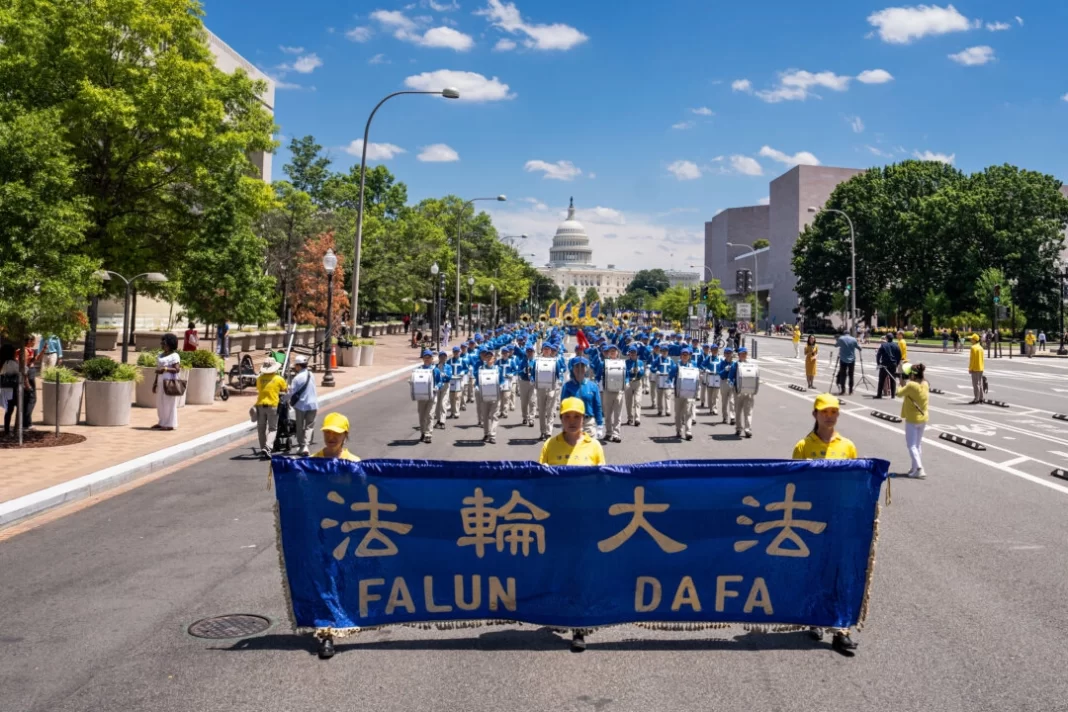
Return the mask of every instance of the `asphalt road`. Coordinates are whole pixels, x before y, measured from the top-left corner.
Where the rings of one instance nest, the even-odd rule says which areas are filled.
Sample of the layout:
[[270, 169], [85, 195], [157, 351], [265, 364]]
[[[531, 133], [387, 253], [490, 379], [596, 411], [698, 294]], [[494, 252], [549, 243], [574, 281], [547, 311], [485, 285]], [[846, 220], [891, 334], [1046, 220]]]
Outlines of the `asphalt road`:
[[[387, 710], [940, 710], [1068, 710], [1064, 655], [1068, 630], [1068, 482], [1048, 476], [1053, 465], [1068, 466], [1068, 424], [1050, 416], [1067, 408], [1068, 362], [988, 361], [992, 393], [1013, 407], [969, 406], [965, 356], [925, 354], [932, 383], [948, 395], [932, 397], [933, 422], [925, 446], [926, 481], [895, 479], [892, 505], [884, 508], [868, 625], [857, 635], [858, 655], [847, 659], [801, 634], [757, 635], [735, 630], [675, 634], [625, 626], [595, 633], [585, 654], [570, 654], [565, 638], [534, 626], [508, 626], [444, 632], [399, 628], [371, 632], [346, 640], [333, 660], [319, 662], [310, 639], [289, 633], [276, 551], [272, 500], [263, 463], [245, 459], [248, 447], [228, 451], [0, 542], [0, 711], [14, 710], [258, 710], [335, 709]], [[669, 441], [674, 425], [647, 413], [640, 428], [624, 428], [624, 444], [605, 446], [611, 462], [649, 461], [683, 456], [715, 458], [788, 457], [793, 444], [809, 430], [811, 394], [791, 391], [786, 384], [803, 384], [803, 367], [786, 342], [762, 340], [763, 383], [755, 405], [753, 439], [734, 440], [733, 430], [702, 414], [691, 443]], [[363, 395], [340, 408], [358, 427], [353, 450], [364, 457], [423, 457], [443, 459], [534, 459], [539, 447], [515, 416], [503, 422], [496, 446], [481, 446], [471, 410], [428, 446], [416, 443], [415, 410], [402, 383]], [[858, 394], [848, 400], [839, 426], [864, 455], [890, 459], [894, 473], [908, 468], [902, 427], [869, 416], [874, 404], [894, 414], [899, 406]], [[258, 613], [277, 621], [266, 634], [239, 641], [208, 641], [187, 636], [186, 627], [199, 618], [230, 613]], [[942, 430], [972, 437], [989, 448], [979, 453], [937, 439]], [[818, 383], [830, 381], [825, 348]]]

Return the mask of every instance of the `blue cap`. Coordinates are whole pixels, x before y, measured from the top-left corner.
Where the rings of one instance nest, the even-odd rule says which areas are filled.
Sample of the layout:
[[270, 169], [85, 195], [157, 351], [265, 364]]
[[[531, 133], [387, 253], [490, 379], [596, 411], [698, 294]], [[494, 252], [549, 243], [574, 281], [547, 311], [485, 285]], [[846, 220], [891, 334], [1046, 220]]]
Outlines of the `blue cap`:
[[447, 352], [443, 350], [441, 351], [439, 351], [438, 355], [441, 356], [448, 356]]
[[501, 351], [504, 352], [511, 352], [513, 348], [509, 345], [505, 345], [501, 347]]
[[715, 343], [713, 343], [708, 346], [712, 349], [719, 349], [719, 345]]
[[577, 365], [589, 366], [589, 362], [586, 358], [582, 357], [577, 357], [571, 360], [570, 367], [572, 368]]
[[692, 355], [692, 351], [689, 347], [685, 347], [683, 348], [682, 348], [680, 353], [683, 354]]
[[740, 347], [737, 351], [737, 353], [741, 354], [742, 353], [747, 353], [747, 348], [743, 346], [744, 347]]
[[490, 354], [494, 354], [494, 353], [493, 349], [487, 346], [483, 346], [479, 351], [480, 355]]
[[729, 346], [728, 346], [724, 349], [724, 353], [733, 353], [733, 349]]
[[424, 357], [430, 356], [431, 358], [434, 355], [432, 351], [428, 349], [424, 349], [422, 352], [421, 356]]
[[457, 353], [461, 350], [459, 346], [455, 346], [451, 349], [453, 353]]
[[536, 349], [534, 344], [530, 344], [525, 347], [525, 351], [535, 351]]
[[630, 346], [627, 350], [627, 353], [637, 353], [638, 349], [634, 346]]
[[703, 350], [704, 349], [708, 349], [712, 347], [712, 344], [706, 343], [702, 345]]

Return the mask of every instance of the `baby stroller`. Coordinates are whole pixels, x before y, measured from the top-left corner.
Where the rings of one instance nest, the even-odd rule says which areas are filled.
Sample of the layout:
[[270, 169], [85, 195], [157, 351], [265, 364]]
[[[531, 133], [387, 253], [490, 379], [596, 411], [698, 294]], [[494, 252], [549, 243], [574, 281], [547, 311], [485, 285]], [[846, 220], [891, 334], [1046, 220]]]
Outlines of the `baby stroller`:
[[292, 410], [288, 402], [288, 395], [284, 393], [280, 395], [280, 400], [277, 409], [278, 417], [276, 435], [272, 453], [280, 453], [289, 454], [290, 450], [294, 447], [295, 429], [295, 424], [292, 414]]

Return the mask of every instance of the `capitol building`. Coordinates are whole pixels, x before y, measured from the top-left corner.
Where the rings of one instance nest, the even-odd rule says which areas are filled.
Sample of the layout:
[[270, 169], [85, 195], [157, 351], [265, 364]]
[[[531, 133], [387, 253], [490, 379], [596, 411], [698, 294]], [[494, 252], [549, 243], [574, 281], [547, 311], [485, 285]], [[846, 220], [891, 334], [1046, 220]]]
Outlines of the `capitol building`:
[[[598, 268], [593, 263], [593, 257], [585, 227], [575, 219], [575, 206], [571, 198], [566, 220], [558, 226], [551, 246], [548, 264], [537, 270], [558, 285], [562, 293], [574, 285], [581, 299], [589, 288], [595, 288], [602, 300], [617, 299], [624, 294], [637, 271], [616, 269], [611, 263], [605, 268]], [[672, 286], [695, 286], [701, 281], [698, 273], [665, 270]]]

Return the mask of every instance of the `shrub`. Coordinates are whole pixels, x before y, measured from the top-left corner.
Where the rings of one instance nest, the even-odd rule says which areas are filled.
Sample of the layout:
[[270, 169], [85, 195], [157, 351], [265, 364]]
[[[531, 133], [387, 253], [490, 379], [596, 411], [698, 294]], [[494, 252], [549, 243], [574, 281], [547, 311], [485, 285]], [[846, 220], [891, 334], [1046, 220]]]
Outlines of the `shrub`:
[[221, 369], [224, 367], [220, 364], [220, 360], [213, 352], [206, 350], [197, 350], [190, 353], [189, 362], [189, 367], [194, 368], [212, 368]]
[[179, 351], [180, 363], [181, 368], [188, 369], [192, 367], [191, 365], [194, 352], [184, 351]]
[[119, 364], [111, 376], [104, 380], [115, 382], [140, 382], [143, 377], [141, 371], [133, 365], [129, 364]]
[[142, 367], [149, 367], [154, 368], [157, 364], [157, 359], [160, 352], [159, 350], [147, 350], [139, 353], [136, 363], [137, 366]]
[[71, 383], [75, 383], [81, 380], [77, 373], [67, 367], [50, 367], [45, 369], [43, 375], [43, 381], [51, 383], [55, 383], [58, 375], [59, 382], [64, 384]]
[[90, 381], [106, 381], [113, 375], [119, 364], [109, 357], [96, 357], [91, 359], [84, 361], [82, 365], [82, 372], [85, 378]]

